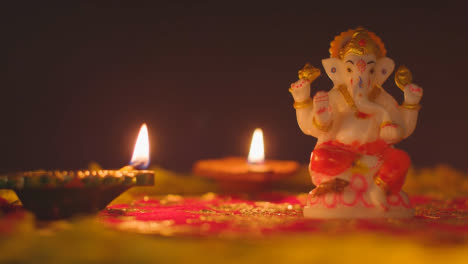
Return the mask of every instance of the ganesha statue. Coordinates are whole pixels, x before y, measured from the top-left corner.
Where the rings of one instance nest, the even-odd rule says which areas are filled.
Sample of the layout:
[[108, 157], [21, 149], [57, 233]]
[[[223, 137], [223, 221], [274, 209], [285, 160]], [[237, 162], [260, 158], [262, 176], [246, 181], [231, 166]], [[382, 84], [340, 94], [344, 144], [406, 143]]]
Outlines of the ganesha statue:
[[402, 66], [395, 72], [395, 82], [404, 94], [404, 102], [400, 105], [382, 86], [395, 68], [395, 62], [386, 56], [386, 50], [381, 39], [372, 32], [360, 27], [341, 33], [331, 43], [330, 58], [322, 60], [324, 70], [333, 83], [333, 88], [327, 92], [319, 91], [310, 99], [310, 85], [320, 74], [320, 70], [308, 64], [299, 72], [299, 80], [292, 84], [290, 88], [294, 101], [298, 124], [303, 133], [317, 138], [317, 144], [311, 155], [309, 167], [309, 173], [316, 188], [309, 193], [303, 215], [308, 218], [375, 218], [386, 217], [405, 218], [413, 216], [413, 210], [407, 195], [401, 190], [410, 164], [410, 159], [407, 153], [392, 146], [411, 135], [415, 129], [423, 91], [421, 87], [413, 83], [411, 73], [406, 67]]

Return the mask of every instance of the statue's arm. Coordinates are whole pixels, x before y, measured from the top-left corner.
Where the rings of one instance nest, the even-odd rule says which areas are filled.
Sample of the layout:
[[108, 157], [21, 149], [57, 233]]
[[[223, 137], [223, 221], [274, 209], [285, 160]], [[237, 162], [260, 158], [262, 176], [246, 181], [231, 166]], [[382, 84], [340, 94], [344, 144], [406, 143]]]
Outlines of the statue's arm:
[[420, 107], [419, 103], [422, 97], [423, 92], [422, 88], [414, 84], [405, 85], [404, 94], [405, 99], [403, 104], [399, 107], [400, 111], [404, 124], [405, 128], [403, 134], [403, 138], [407, 138], [409, 136], [414, 132], [417, 122], [418, 114]]
[[393, 97], [389, 94], [383, 90], [377, 98], [377, 102], [384, 107], [389, 114], [392, 123], [401, 129], [397, 141], [401, 140], [408, 137], [414, 132], [416, 125], [418, 116], [419, 104], [422, 94], [422, 88], [412, 84], [412, 90], [409, 84], [405, 89], [405, 100], [403, 104], [399, 105]]
[[303, 80], [299, 80], [291, 85], [290, 92], [292, 93], [294, 100], [294, 108], [296, 109], [296, 113], [298, 124], [303, 133], [316, 137], [318, 137], [322, 134], [327, 133], [333, 125], [328, 93], [321, 91], [316, 93], [313, 99], [310, 96], [310, 82]]

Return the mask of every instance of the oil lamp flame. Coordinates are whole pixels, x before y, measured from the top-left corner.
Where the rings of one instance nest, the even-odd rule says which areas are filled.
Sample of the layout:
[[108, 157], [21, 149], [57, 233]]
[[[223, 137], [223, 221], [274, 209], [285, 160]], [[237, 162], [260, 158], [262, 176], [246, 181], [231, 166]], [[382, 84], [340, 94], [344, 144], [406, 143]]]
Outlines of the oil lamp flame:
[[133, 154], [130, 163], [132, 166], [144, 169], [148, 167], [149, 163], [149, 145], [148, 130], [146, 124], [144, 123], [141, 127], [137, 140], [135, 145]]
[[265, 158], [264, 150], [263, 133], [261, 129], [257, 127], [254, 132], [252, 138], [249, 154], [247, 159], [249, 163], [253, 163], [255, 164], [259, 163], [263, 163]]

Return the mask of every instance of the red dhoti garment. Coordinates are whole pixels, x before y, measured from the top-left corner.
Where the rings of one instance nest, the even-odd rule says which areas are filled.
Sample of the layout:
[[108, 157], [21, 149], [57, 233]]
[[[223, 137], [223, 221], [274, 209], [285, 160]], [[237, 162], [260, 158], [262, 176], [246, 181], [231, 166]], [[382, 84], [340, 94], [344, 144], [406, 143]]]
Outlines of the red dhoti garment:
[[337, 141], [330, 141], [323, 143], [316, 147], [311, 156], [310, 167], [310, 171], [325, 175], [325, 179], [320, 179], [320, 183], [333, 179], [337, 175], [345, 171], [350, 168], [360, 155], [369, 155], [376, 156], [382, 159], [383, 163], [380, 168], [375, 177], [380, 185], [385, 188], [387, 192], [395, 193], [400, 191], [404, 183], [405, 177], [410, 164], [410, 159], [407, 153], [401, 150], [392, 147], [382, 140], [378, 140], [374, 142], [363, 144], [355, 144], [347, 145]]

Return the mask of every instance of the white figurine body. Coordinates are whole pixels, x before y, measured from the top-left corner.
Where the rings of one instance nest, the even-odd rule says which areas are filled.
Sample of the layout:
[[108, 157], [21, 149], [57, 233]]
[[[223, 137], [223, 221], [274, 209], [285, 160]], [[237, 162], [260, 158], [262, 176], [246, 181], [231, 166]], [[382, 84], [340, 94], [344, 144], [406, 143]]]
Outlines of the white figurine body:
[[329, 92], [320, 91], [310, 100], [310, 84], [319, 74], [318, 70], [308, 65], [300, 72], [300, 80], [292, 84], [290, 90], [294, 98], [298, 124], [303, 132], [318, 139], [316, 147], [312, 153], [309, 169], [312, 180], [317, 187], [310, 192], [304, 212], [305, 217], [316, 218], [357, 218], [380, 217], [411, 217], [413, 213], [408, 197], [401, 189], [410, 163], [409, 156], [403, 151], [393, 148], [394, 144], [411, 135], [415, 128], [417, 120], [420, 100], [422, 96], [422, 88], [412, 83], [407, 69], [401, 68], [396, 76], [397, 83], [404, 91], [405, 101], [401, 106], [381, 86], [394, 70], [394, 61], [385, 56], [386, 51], [380, 39], [373, 33], [361, 28], [342, 33], [334, 39], [330, 49], [331, 57], [322, 61], [325, 71], [335, 85]]

